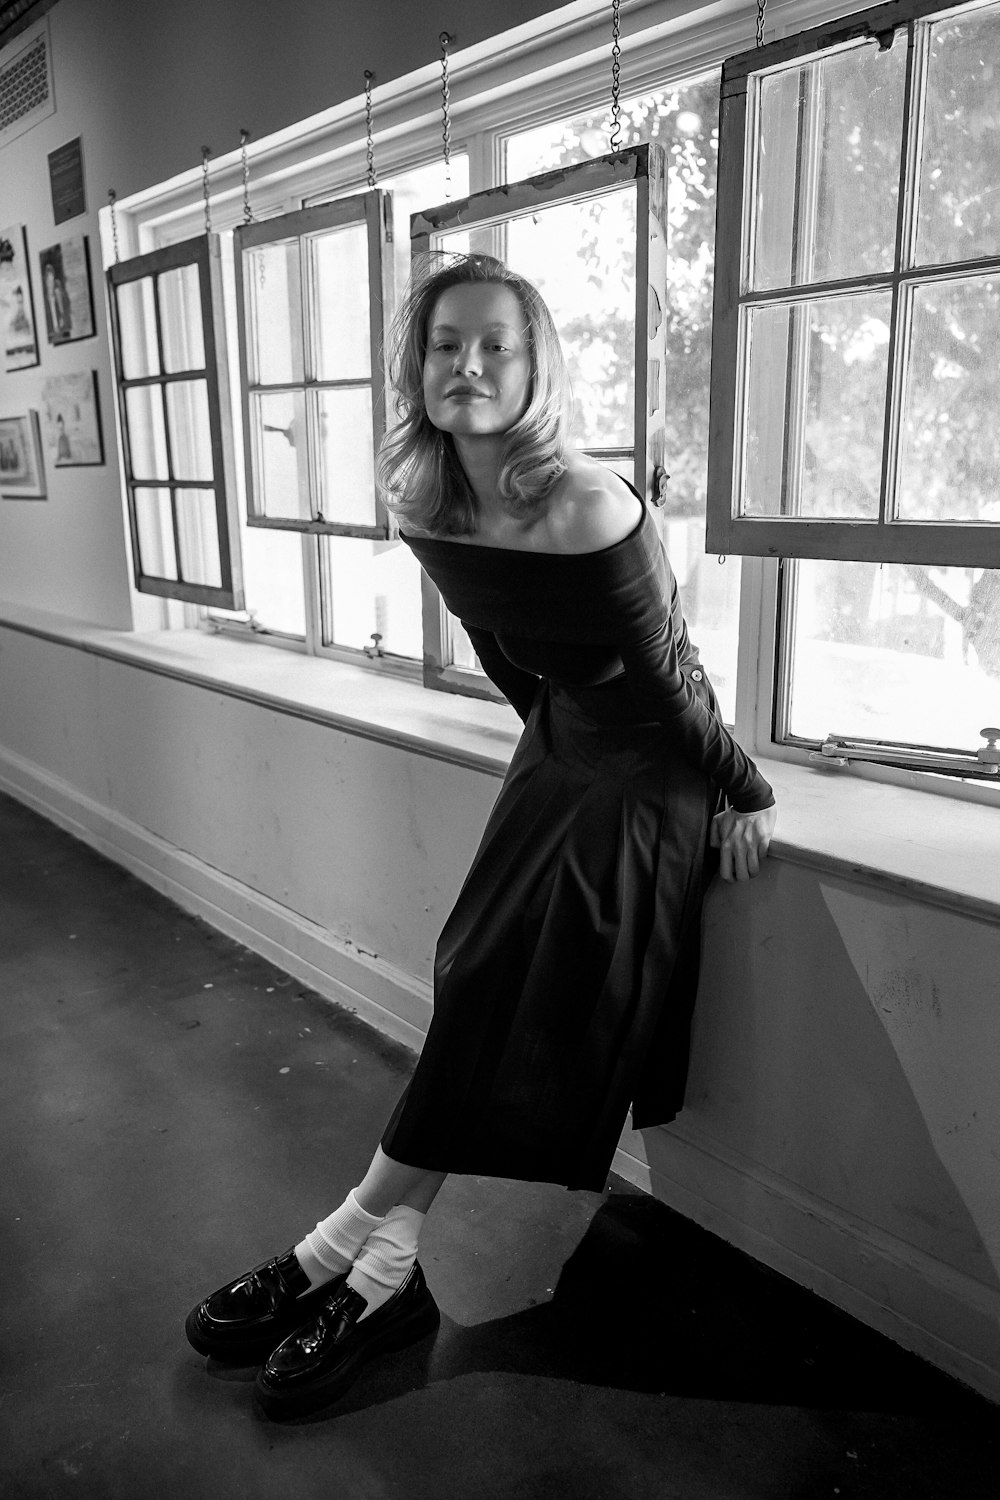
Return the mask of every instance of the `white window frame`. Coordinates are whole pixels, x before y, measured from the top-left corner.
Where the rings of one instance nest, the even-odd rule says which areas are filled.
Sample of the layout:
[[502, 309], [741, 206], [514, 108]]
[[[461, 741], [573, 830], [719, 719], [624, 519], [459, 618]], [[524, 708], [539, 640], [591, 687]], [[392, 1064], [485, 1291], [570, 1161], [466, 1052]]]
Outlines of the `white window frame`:
[[[501, 183], [506, 138], [547, 121], [596, 111], [608, 102], [610, 70], [606, 3], [602, 0], [582, 0], [493, 40], [451, 54], [452, 150], [468, 153], [471, 192]], [[258, 218], [364, 188], [367, 172], [363, 98], [358, 96], [267, 142], [250, 143], [251, 199]], [[674, 86], [714, 69], [752, 44], [756, 17], [743, 0], [720, 0], [706, 21], [701, 8], [665, 11], [660, 0], [637, 0], [629, 6], [622, 62], [622, 91], [626, 98]], [[779, 583], [776, 558], [743, 557], [734, 732], [752, 754], [804, 766], [810, 750], [774, 739]], [[433, 64], [373, 92], [378, 170], [387, 178], [440, 156], [440, 69]], [[123, 255], [167, 244], [197, 232], [203, 215], [201, 170], [196, 170], [118, 202], [118, 233]], [[852, 763], [839, 774], [925, 790], [964, 800], [1000, 805], [1000, 787], [925, 774], [918, 777], [898, 767]], [[242, 160], [238, 151], [213, 163], [212, 208], [216, 229], [234, 229], [243, 219]], [[844, 14], [838, 0], [768, 0], [768, 38], [806, 29]], [[114, 240], [109, 210], [100, 213], [105, 264], [112, 260]], [[160, 624], [180, 628], [186, 618], [165, 608]], [[357, 653], [327, 652], [357, 661]]]
[[[730, 554], [995, 568], [1000, 566], [1000, 524], [993, 522], [916, 522], [896, 518], [895, 507], [913, 299], [921, 287], [1000, 271], [1000, 253], [938, 265], [915, 262], [915, 230], [921, 111], [926, 80], [926, 24], [960, 7], [945, 0], [896, 0], [726, 60], [722, 79], [713, 348], [707, 549]], [[756, 212], [756, 143], [760, 128], [760, 83], [790, 68], [865, 48], [885, 51], [888, 45], [905, 50], [899, 193], [892, 265], [883, 271], [824, 280], [796, 279], [771, 290], [751, 285], [752, 249]], [[821, 299], [877, 291], [890, 294], [891, 308], [878, 517], [870, 520], [806, 518], [793, 514], [749, 515], [743, 509], [746, 474], [746, 411], [751, 395], [750, 320], [754, 310], [777, 307], [795, 310]], [[802, 366], [789, 382], [794, 410], [800, 411], [807, 370]], [[790, 489], [797, 489], [798, 465], [793, 462]]]

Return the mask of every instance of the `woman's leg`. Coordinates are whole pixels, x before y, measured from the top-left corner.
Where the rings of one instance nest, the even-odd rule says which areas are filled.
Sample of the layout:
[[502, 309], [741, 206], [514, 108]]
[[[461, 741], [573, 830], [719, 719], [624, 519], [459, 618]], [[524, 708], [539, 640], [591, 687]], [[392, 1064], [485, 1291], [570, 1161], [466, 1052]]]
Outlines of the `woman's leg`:
[[355, 1191], [357, 1202], [370, 1214], [381, 1217], [397, 1206], [406, 1206], [425, 1214], [429, 1209], [447, 1174], [409, 1166], [395, 1161], [386, 1155], [379, 1145], [367, 1174]]
[[401, 1164], [386, 1156], [379, 1146], [365, 1177], [335, 1212], [322, 1221], [295, 1247], [296, 1258], [313, 1288], [337, 1275], [349, 1271], [369, 1237], [378, 1230], [393, 1235], [394, 1214], [408, 1220], [404, 1235], [410, 1260], [416, 1256], [416, 1232], [447, 1174]]
[[386, 1304], [406, 1283], [416, 1261], [419, 1238], [425, 1216], [447, 1174], [408, 1166], [390, 1159], [379, 1146], [364, 1181], [355, 1190], [355, 1199], [368, 1213], [382, 1216], [361, 1247], [347, 1276], [347, 1286], [364, 1297], [364, 1309], [360, 1315], [359, 1322]]

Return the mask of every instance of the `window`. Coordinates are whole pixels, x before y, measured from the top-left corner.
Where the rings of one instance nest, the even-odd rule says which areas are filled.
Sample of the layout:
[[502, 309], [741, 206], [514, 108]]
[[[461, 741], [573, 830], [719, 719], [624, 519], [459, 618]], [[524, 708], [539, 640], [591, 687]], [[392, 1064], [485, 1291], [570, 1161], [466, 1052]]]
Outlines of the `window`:
[[227, 380], [215, 323], [222, 305], [218, 238], [207, 235], [113, 265], [107, 272], [136, 587], [143, 592], [237, 610], [243, 606], [239, 551], [230, 544], [236, 530], [234, 474]]
[[[656, 288], [664, 333], [661, 464], [670, 476], [657, 519], [683, 594], [686, 615], [727, 717], [750, 752], [913, 784], [907, 765], [947, 770], [919, 784], [994, 801], [1000, 782], [976, 756], [982, 727], [996, 721], [1000, 657], [1000, 565], [995, 565], [995, 370], [1000, 341], [991, 298], [1000, 278], [994, 167], [1000, 126], [987, 74], [996, 64], [998, 0], [943, 11], [938, 0], [905, 0], [880, 12], [795, 37], [796, 17], [817, 14], [815, 0], [788, 0], [783, 40], [749, 54], [753, 8], [706, 20], [704, 7], [659, 17], [626, 47], [621, 129], [626, 149], [653, 142], [666, 154], [666, 264]], [[408, 275], [410, 214], [448, 235], [459, 201], [601, 157], [610, 147], [606, 7], [588, 0], [569, 29], [544, 16], [496, 44], [452, 56], [452, 188], [441, 160], [439, 78], [413, 74], [375, 114], [379, 186], [392, 200], [391, 282], [397, 289]], [[425, 654], [435, 658], [434, 686], [490, 694], [468, 642], [422, 583], [410, 551], [396, 539], [247, 524], [240, 440], [236, 441], [237, 495], [246, 613], [200, 603], [186, 611], [259, 639], [418, 678]], [[613, 464], [634, 464], [634, 234], [616, 206], [568, 195], [531, 218], [492, 212], [460, 232], [519, 257], [555, 308], [575, 368], [582, 443]], [[252, 161], [251, 200], [261, 223], [361, 195], [365, 169], [362, 113], [355, 100], [319, 129], [280, 138]], [[201, 175], [119, 205], [119, 229], [130, 250], [167, 246], [197, 233], [203, 216]], [[220, 236], [235, 433], [242, 429], [233, 243], [240, 216], [240, 162], [238, 154], [213, 169], [213, 217]], [[315, 453], [283, 506], [293, 521], [329, 520]], [[723, 474], [726, 525], [778, 530], [752, 552], [735, 534], [704, 530]], [[536, 250], [558, 213], [575, 214], [572, 245], [560, 240], [560, 279]], [[720, 72], [724, 64], [723, 133], [718, 279], [714, 268]], [[879, 547], [901, 534], [933, 547], [884, 562]], [[733, 507], [734, 452], [756, 500]], [[709, 391], [711, 367], [728, 381], [729, 418]], [[817, 550], [810, 540], [834, 525], [852, 539]], [[721, 365], [711, 343], [728, 319], [729, 361]]]
[[[666, 155], [666, 278], [662, 289], [665, 329], [664, 465], [669, 477], [659, 514], [664, 544], [683, 595], [686, 620], [714, 684], [726, 722], [735, 721], [741, 566], [738, 558], [705, 555], [705, 528], [709, 427], [709, 388], [720, 73], [716, 71], [622, 101], [621, 138], [625, 146], [655, 140]], [[611, 118], [606, 108], [510, 134], [505, 141], [506, 176], [512, 181], [538, 172], [556, 170], [606, 150]], [[578, 369], [577, 394], [591, 400], [618, 386], [625, 352], [614, 308], [588, 306], [584, 346], [577, 358], [589, 367]], [[592, 233], [575, 250], [588, 278], [601, 267], [601, 245]]]
[[[313, 535], [297, 535], [283, 526], [248, 524], [244, 511], [241, 527], [247, 613], [236, 616], [212, 609], [211, 620], [219, 628], [250, 631], [257, 640], [280, 641], [320, 655], [342, 656], [374, 668], [416, 672], [423, 653], [420, 569], [407, 547], [396, 537], [358, 535], [353, 525], [326, 525], [333, 518], [327, 505], [323, 523], [296, 528]], [[438, 159], [381, 178], [382, 301], [390, 310], [409, 273], [409, 216], [416, 205], [443, 200], [447, 192], [446, 170]], [[349, 185], [336, 194], [322, 187], [304, 196], [310, 227], [316, 230], [316, 215], [358, 199]], [[293, 224], [300, 210], [263, 219], [254, 228], [265, 242]], [[452, 177], [459, 191], [468, 189], [466, 154], [454, 153], [451, 160]], [[229, 289], [234, 327], [239, 307], [234, 263]], [[245, 231], [238, 228], [232, 238], [235, 263], [237, 235], [245, 241]], [[267, 438], [288, 448], [287, 440], [276, 432]], [[369, 246], [374, 238], [374, 226], [368, 225]], [[234, 368], [234, 386], [240, 383], [238, 368]], [[289, 456], [277, 448], [279, 462]], [[287, 310], [277, 326], [288, 323]]]
[[234, 235], [249, 525], [387, 539], [390, 520], [375, 489], [374, 457], [385, 428], [383, 349], [383, 264], [391, 204], [377, 191], [239, 227]]
[[720, 199], [714, 341], [713, 419], [720, 433], [710, 466], [709, 547], [720, 552], [959, 566], [1000, 566], [1000, 424], [982, 418], [994, 405], [994, 374], [1000, 352], [1000, 227], [994, 166], [1000, 141], [995, 75], [1000, 62], [1000, 5], [980, 3], [947, 10], [914, 0], [892, 12], [872, 11], [841, 28], [807, 33], [732, 60], [723, 70], [720, 158], [727, 187]]
[[[664, 389], [664, 340], [663, 289], [666, 280], [665, 157], [659, 145], [645, 144], [481, 193], [459, 202], [414, 215], [410, 242], [416, 259], [435, 251], [492, 253], [533, 282], [548, 305], [561, 338], [578, 401], [576, 439], [583, 451], [610, 462], [645, 496], [654, 493], [654, 472], [663, 465]], [[426, 579], [424, 685], [491, 694], [493, 690], [483, 681], [470, 680], [468, 642]], [[594, 344], [594, 326], [613, 326], [618, 351], [611, 379]], [[567, 247], [588, 246], [589, 257], [569, 255]]]
[[1000, 59], [1000, 7], [993, 2], [949, 10], [917, 4], [895, 13], [891, 30], [880, 11], [742, 55], [724, 66], [720, 170], [727, 184], [720, 203], [714, 342], [708, 545], [721, 551], [777, 556], [777, 662], [768, 738], [839, 761], [870, 760], [970, 776], [996, 776], [995, 765], [976, 757], [980, 730], [992, 718], [1000, 660], [1000, 576], [987, 565], [1000, 559], [999, 451], [992, 374], [1000, 349], [1000, 223], [993, 192], [1000, 120], [993, 104], [993, 74]]

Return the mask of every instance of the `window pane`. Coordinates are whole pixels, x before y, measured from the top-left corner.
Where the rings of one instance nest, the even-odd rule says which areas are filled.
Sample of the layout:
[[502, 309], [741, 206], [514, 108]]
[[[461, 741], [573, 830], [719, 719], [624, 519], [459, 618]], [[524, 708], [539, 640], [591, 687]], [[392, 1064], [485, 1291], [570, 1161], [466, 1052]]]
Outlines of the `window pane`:
[[720, 563], [718, 556], [705, 554], [705, 524], [702, 516], [688, 519], [665, 518], [663, 535], [667, 553], [681, 593], [682, 605], [693, 643], [699, 652], [719, 701], [722, 718], [731, 725], [735, 719], [741, 567], [740, 557], [728, 557]]
[[880, 292], [782, 305], [771, 305], [749, 309], [749, 387], [744, 457], [743, 513], [749, 515], [878, 519], [889, 330], [890, 294]]
[[375, 525], [375, 485], [372, 437], [372, 401], [370, 387], [357, 389], [324, 390], [315, 393], [318, 416], [321, 498], [319, 507], [326, 519], [347, 525]]
[[981, 277], [967, 280], [942, 281], [914, 288], [909, 362], [903, 412], [902, 451], [898, 512], [901, 519], [913, 521], [968, 521], [1000, 523], [1000, 424], [986, 416], [996, 405], [997, 372], [1000, 367], [1000, 279]]
[[460, 668], [482, 672], [482, 668], [466, 631], [459, 620], [453, 616], [447, 615], [447, 635], [445, 645], [445, 665], [453, 665]]
[[349, 225], [311, 237], [307, 243], [311, 282], [311, 314], [313, 331], [315, 377], [320, 380], [363, 379], [371, 375], [368, 244], [366, 224]]
[[299, 248], [297, 239], [250, 248], [244, 251], [243, 272], [247, 314], [248, 360], [252, 384], [300, 383], [305, 377], [302, 344], [302, 312], [300, 286]]
[[118, 285], [115, 290], [117, 305], [122, 357], [122, 375], [126, 380], [159, 374], [159, 365], [152, 280], [149, 276]]
[[[394, 285], [398, 296], [410, 276], [410, 216], [417, 211], [444, 203], [449, 199], [448, 173], [443, 160], [439, 159], [432, 163], [382, 179], [379, 185], [392, 195], [393, 244], [388, 248], [393, 257]], [[468, 158], [465, 153], [451, 155], [451, 175], [450, 197], [457, 200], [469, 194]]]
[[255, 466], [254, 492], [260, 514], [278, 518], [307, 520], [312, 518], [308, 472], [308, 449], [306, 429], [305, 395], [301, 391], [266, 395], [251, 394], [250, 404]]
[[180, 479], [213, 480], [213, 466], [207, 385], [205, 381], [170, 382], [164, 389], [170, 437], [174, 477]]
[[373, 633], [381, 635], [381, 651], [418, 660], [422, 657], [422, 618], [420, 569], [409, 548], [397, 539], [385, 541], [325, 536], [320, 537], [324, 627], [324, 644], [359, 649], [372, 646]]
[[759, 130], [751, 286], [760, 290], [889, 270], [894, 260], [906, 46], [904, 34], [884, 53], [874, 42], [759, 79]]
[[161, 386], [155, 385], [128, 389], [125, 393], [125, 402], [132, 477], [139, 479], [165, 479], [169, 478]]
[[212, 619], [245, 621], [249, 618], [258, 629], [301, 639], [305, 638], [306, 614], [302, 558], [303, 537], [299, 533], [248, 528], [243, 524], [240, 537], [244, 588], [245, 610], [236, 612], [211, 608], [208, 613]]
[[[507, 229], [506, 260], [537, 287], [551, 311], [561, 337], [576, 400], [576, 438], [582, 446], [632, 446], [634, 439], [634, 359], [636, 197], [632, 190], [586, 201], [557, 206], [511, 221]], [[579, 247], [575, 256], [566, 255], [567, 246]]]
[[178, 489], [176, 493], [177, 523], [181, 573], [185, 582], [221, 587], [222, 582], [219, 549], [215, 491], [208, 489]]
[[134, 503], [139, 543], [139, 570], [146, 575], [176, 581], [178, 577], [174, 540], [171, 502], [169, 489], [135, 489]]
[[205, 361], [199, 269], [196, 265], [191, 264], [161, 274], [158, 279], [165, 369], [172, 373], [205, 368]]
[[792, 620], [790, 732], [807, 739], [822, 739], [829, 733], [888, 739], [939, 748], [978, 749], [981, 726], [993, 721], [1000, 665], [1000, 572], [832, 561], [798, 561]]
[[951, 17], [931, 26], [918, 203], [917, 264], [933, 264], [1000, 253], [1000, 203], [996, 165], [1000, 151], [1000, 111], [996, 108], [1000, 75], [1000, 6], [994, 5], [979, 11]]

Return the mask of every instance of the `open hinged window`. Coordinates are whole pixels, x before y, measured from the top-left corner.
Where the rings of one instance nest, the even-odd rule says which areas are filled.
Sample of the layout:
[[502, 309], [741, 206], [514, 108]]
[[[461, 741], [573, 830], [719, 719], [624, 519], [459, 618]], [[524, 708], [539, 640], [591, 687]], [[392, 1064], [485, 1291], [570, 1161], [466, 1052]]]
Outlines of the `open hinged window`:
[[[437, 251], [492, 253], [535, 285], [551, 311], [565, 351], [576, 399], [576, 428], [572, 437], [583, 451], [615, 468], [645, 496], [658, 499], [664, 469], [665, 344], [664, 292], [667, 270], [666, 201], [666, 154], [657, 143], [644, 144], [472, 195], [467, 199], [417, 213], [411, 218], [411, 250], [415, 259]], [[424, 678], [426, 686], [496, 697], [491, 685], [474, 671], [475, 657], [465, 633], [447, 611], [430, 581], [424, 576]], [[618, 331], [614, 350], [592, 332], [596, 325], [610, 322]]]
[[392, 271], [384, 249], [391, 236], [391, 200], [377, 190], [237, 228], [234, 234], [249, 525], [383, 540], [392, 534], [390, 519], [376, 490], [374, 459], [385, 425], [383, 334]]
[[733, 58], [723, 66], [717, 235], [707, 544], [710, 552], [990, 568], [1000, 567], [1000, 438], [996, 375], [1000, 353], [1000, 204], [996, 165], [999, 149], [1000, 3], [943, 6], [939, 0], [900, 0]]
[[136, 588], [143, 592], [226, 609], [242, 609], [243, 603], [224, 331], [218, 236], [202, 236], [110, 266], [107, 274]]

